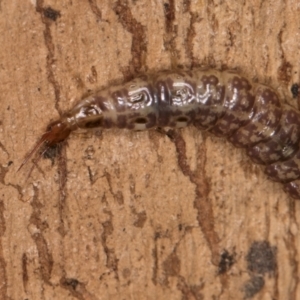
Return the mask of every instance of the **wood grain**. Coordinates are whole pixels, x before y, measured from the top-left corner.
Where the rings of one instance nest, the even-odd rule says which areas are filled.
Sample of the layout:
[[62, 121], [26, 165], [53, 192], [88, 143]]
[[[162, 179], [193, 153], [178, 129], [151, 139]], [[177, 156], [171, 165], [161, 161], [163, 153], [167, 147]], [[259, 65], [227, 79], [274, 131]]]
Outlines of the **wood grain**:
[[[71, 107], [87, 93], [113, 83], [129, 79], [140, 73], [183, 66], [189, 68], [206, 65], [222, 69], [237, 69], [248, 77], [277, 89], [285, 101], [297, 106], [297, 101], [291, 99], [290, 85], [299, 82], [299, 49], [300, 7], [298, 1], [268, 0], [263, 1], [153, 0], [12, 1], [2, 0], [0, 4], [0, 104], [1, 108], [0, 143], [1, 178], [0, 223], [0, 299], [88, 299], [299, 299], [299, 251], [300, 247], [299, 226], [300, 203], [288, 198], [279, 185], [268, 180], [259, 166], [252, 164], [241, 149], [237, 149], [224, 140], [191, 128], [171, 132], [171, 137], [157, 132], [132, 132], [117, 130], [72, 135], [62, 152], [62, 159], [42, 159], [27, 180], [27, 169], [15, 173], [26, 152], [30, 149], [49, 123]], [[61, 184], [66, 171], [66, 185]]]

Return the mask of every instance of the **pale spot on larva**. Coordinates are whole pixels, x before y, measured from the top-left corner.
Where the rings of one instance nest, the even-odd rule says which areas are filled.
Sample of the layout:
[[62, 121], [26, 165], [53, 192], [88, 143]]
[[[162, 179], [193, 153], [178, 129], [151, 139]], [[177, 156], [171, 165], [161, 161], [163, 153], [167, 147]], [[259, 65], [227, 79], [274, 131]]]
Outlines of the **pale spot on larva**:
[[235, 124], [231, 124], [230, 129], [229, 127], [230, 131], [237, 129], [239, 127]]
[[242, 106], [246, 107], [244, 106], [248, 107], [249, 103], [248, 99], [245, 97], [244, 96], [241, 100], [241, 101]]
[[276, 161], [278, 159], [278, 155], [273, 154], [275, 155], [270, 155], [270, 161]]

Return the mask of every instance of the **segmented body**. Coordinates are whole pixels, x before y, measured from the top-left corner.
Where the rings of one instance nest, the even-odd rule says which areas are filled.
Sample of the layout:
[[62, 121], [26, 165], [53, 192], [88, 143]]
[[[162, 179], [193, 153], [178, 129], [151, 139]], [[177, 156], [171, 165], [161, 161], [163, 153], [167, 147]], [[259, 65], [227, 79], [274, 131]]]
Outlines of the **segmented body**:
[[272, 88], [252, 82], [237, 73], [228, 71], [219, 71], [211, 69], [197, 69], [192, 71], [160, 72], [149, 76], [145, 75], [119, 86], [113, 86], [97, 92], [81, 101], [59, 120], [49, 125], [48, 129], [34, 148], [26, 157], [22, 165], [28, 160], [31, 155], [41, 147], [53, 146], [66, 139], [70, 132], [78, 128], [110, 128], [115, 127], [136, 130], [142, 130], [160, 127], [182, 127], [192, 124], [197, 127], [219, 136], [224, 136], [236, 146], [246, 148], [247, 153], [255, 163], [266, 165], [265, 171], [270, 179], [283, 183], [285, 191], [294, 198], [300, 198], [300, 152], [299, 148], [300, 132], [300, 113], [295, 109], [281, 102], [278, 95]]

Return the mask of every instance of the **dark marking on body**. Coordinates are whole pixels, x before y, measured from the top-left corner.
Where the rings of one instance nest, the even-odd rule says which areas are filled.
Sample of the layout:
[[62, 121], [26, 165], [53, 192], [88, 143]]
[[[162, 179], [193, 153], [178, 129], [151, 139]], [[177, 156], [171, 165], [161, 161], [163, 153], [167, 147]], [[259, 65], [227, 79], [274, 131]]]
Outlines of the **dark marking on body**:
[[90, 121], [86, 123], [85, 123], [84, 127], [88, 129], [101, 127], [103, 125], [103, 121], [101, 118], [100, 120]]

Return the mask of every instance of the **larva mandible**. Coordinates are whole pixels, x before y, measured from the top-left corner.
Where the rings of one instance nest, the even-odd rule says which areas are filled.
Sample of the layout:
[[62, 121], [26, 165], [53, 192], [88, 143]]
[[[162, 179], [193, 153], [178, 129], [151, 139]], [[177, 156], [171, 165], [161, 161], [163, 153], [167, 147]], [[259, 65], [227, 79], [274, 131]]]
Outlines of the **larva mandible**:
[[182, 127], [192, 124], [201, 129], [206, 130], [218, 136], [224, 136], [236, 146], [246, 148], [247, 153], [254, 162], [265, 165], [265, 172], [271, 180], [283, 183], [285, 191], [294, 198], [300, 199], [300, 151], [299, 147], [300, 133], [300, 112], [288, 105], [281, 102], [277, 93], [271, 88], [261, 84], [254, 83], [233, 71], [220, 71], [213, 69], [197, 69], [189, 71], [164, 71], [151, 75], [144, 75], [122, 85], [109, 87], [86, 97], [58, 120], [49, 124], [46, 131], [34, 147], [26, 156], [20, 168], [29, 160], [31, 156], [56, 145], [68, 138], [71, 132], [79, 128], [110, 128], [115, 127], [136, 130], [143, 130], [160, 127]]

